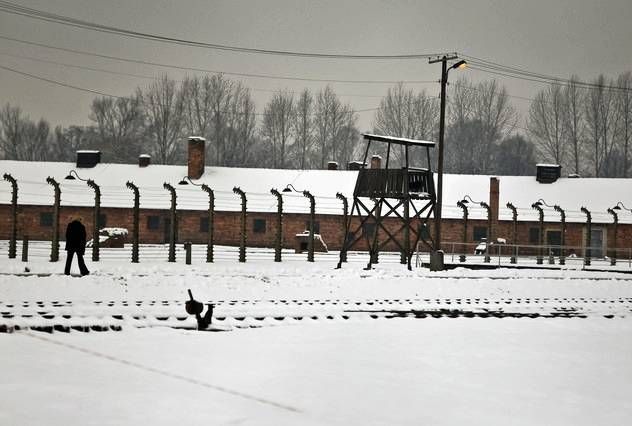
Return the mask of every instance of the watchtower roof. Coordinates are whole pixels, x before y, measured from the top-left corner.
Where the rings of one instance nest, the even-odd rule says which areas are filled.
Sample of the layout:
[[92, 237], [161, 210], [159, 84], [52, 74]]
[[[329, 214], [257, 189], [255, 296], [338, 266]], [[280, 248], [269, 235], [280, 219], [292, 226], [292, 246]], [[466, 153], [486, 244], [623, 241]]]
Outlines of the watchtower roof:
[[365, 140], [374, 141], [384, 142], [389, 143], [410, 146], [421, 146], [430, 148], [436, 146], [435, 142], [429, 141], [410, 139], [406, 138], [402, 138], [387, 136], [364, 133], [363, 136]]

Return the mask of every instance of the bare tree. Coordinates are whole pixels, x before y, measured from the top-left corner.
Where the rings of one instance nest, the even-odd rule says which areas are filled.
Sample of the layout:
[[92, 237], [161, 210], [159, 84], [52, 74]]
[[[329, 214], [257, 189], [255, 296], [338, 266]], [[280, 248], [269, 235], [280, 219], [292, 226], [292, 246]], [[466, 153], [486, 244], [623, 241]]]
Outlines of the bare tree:
[[304, 170], [308, 164], [309, 154], [311, 150], [313, 142], [313, 98], [309, 90], [305, 89], [299, 96], [297, 101], [295, 117], [293, 125], [293, 129], [295, 137], [295, 141], [293, 145], [297, 159], [297, 166]]
[[87, 149], [93, 147], [95, 140], [95, 128], [90, 126], [86, 127], [73, 125], [67, 128], [58, 125], [54, 130], [54, 135], [52, 145], [51, 160], [60, 161], [74, 161], [76, 150]]
[[214, 151], [216, 165], [225, 165], [226, 143], [226, 138], [228, 131], [228, 127], [227, 122], [229, 121], [231, 112], [230, 106], [233, 101], [235, 83], [221, 75], [214, 75], [209, 80], [209, 87], [211, 99], [211, 107], [210, 111], [211, 117], [211, 139], [212, 143], [206, 148], [210, 151]]
[[286, 164], [286, 156], [288, 144], [289, 143], [293, 124], [295, 120], [295, 110], [294, 97], [293, 93], [286, 91], [280, 91], [275, 93], [267, 104], [264, 109], [262, 126], [261, 130], [262, 136], [270, 142], [273, 148], [272, 155], [272, 160], [273, 168], [284, 168]]
[[505, 139], [498, 145], [494, 173], [502, 175], [522, 176], [523, 175], [532, 175], [535, 169], [536, 160], [535, 147], [533, 143], [525, 138], [521, 135], [513, 135]]
[[129, 97], [116, 99], [104, 97], [94, 99], [91, 108], [90, 119], [94, 121], [98, 136], [98, 143], [110, 162], [133, 162], [141, 150], [142, 112], [140, 99], [136, 96]]
[[210, 76], [201, 77], [195, 76], [193, 77], [187, 77], [182, 83], [182, 89], [184, 101], [183, 110], [183, 115], [185, 122], [184, 127], [189, 136], [201, 136], [210, 139], [211, 135], [212, 122], [213, 90]]
[[613, 91], [606, 86], [611, 85], [602, 74], [593, 83], [596, 87], [590, 90], [589, 94], [586, 98], [585, 103], [586, 122], [592, 147], [590, 151], [591, 158], [594, 169], [595, 177], [598, 177], [611, 175], [612, 171], [608, 164], [614, 151], [615, 145], [614, 130], [616, 122], [616, 109], [614, 105], [614, 98]]
[[28, 116], [24, 115], [19, 107], [13, 107], [7, 103], [0, 111], [0, 151], [3, 152], [6, 159], [29, 161], [41, 161], [48, 160], [51, 148], [50, 141], [50, 127], [48, 122], [42, 118], [36, 123], [30, 120]]
[[621, 148], [623, 155], [622, 176], [627, 178], [630, 166], [630, 146], [632, 134], [632, 73], [629, 71], [620, 75], [617, 80], [617, 85], [620, 89], [617, 94], [616, 101], [616, 106], [618, 111], [619, 121], [617, 131], [617, 137], [620, 142]]
[[448, 122], [445, 139], [444, 164], [447, 171], [458, 173], [473, 173], [475, 169], [475, 164], [476, 160], [473, 155], [473, 145], [477, 143], [477, 137], [480, 133], [480, 126], [478, 122], [474, 123], [472, 119], [475, 89], [465, 77], [461, 77], [456, 82], [451, 85], [452, 88], [447, 106]]
[[247, 166], [256, 165], [256, 158], [253, 152], [254, 145], [256, 141], [255, 135], [256, 125], [256, 115], [255, 106], [249, 90], [240, 84], [233, 85], [233, 94], [229, 109], [225, 115], [226, 119], [226, 147], [224, 155], [224, 164], [230, 166], [246, 167]]
[[494, 169], [493, 161], [498, 142], [508, 136], [514, 129], [517, 119], [517, 114], [513, 106], [509, 103], [509, 99], [506, 89], [499, 86], [495, 80], [482, 82], [474, 86], [463, 77], [455, 83], [450, 102], [450, 123], [446, 137], [446, 169], [459, 173], [489, 173]]
[[572, 76], [565, 87], [563, 92], [564, 104], [564, 132], [568, 142], [568, 146], [572, 159], [575, 174], [580, 174], [581, 160], [584, 142], [584, 137], [585, 125], [583, 107], [585, 94], [578, 85], [579, 81], [578, 76]]
[[[402, 83], [398, 83], [395, 87], [388, 89], [386, 96], [381, 100], [380, 105], [376, 113], [373, 127], [375, 133], [415, 139], [429, 139], [436, 131], [438, 125], [439, 107], [438, 99], [428, 97], [425, 90], [417, 94], [411, 89], [407, 89]], [[404, 155], [404, 147], [400, 145], [399, 150], [393, 152], [393, 160], [403, 161]]]
[[33, 161], [45, 161], [49, 159], [50, 145], [50, 124], [42, 118], [36, 123], [27, 119], [25, 123], [25, 136], [21, 148], [20, 160]]
[[148, 148], [160, 164], [173, 164], [183, 149], [181, 141], [184, 122], [184, 100], [183, 93], [177, 86], [176, 82], [164, 75], [161, 79], [152, 84], [144, 91], [138, 89], [138, 98], [141, 100], [144, 114], [144, 122]]
[[8, 102], [0, 111], [0, 147], [6, 159], [15, 160], [20, 159], [20, 153], [25, 136], [25, 118], [22, 114], [22, 110], [18, 107], [12, 107]]
[[473, 118], [481, 122], [480, 149], [479, 155], [480, 167], [479, 172], [485, 172], [490, 170], [493, 158], [494, 144], [502, 139], [506, 138], [514, 129], [518, 118], [514, 107], [510, 104], [508, 94], [505, 87], [500, 87], [495, 80], [478, 83], [473, 105]]
[[546, 160], [560, 165], [564, 164], [567, 152], [567, 148], [566, 144], [567, 140], [565, 133], [566, 127], [564, 122], [565, 112], [564, 94], [559, 83], [553, 83], [548, 88], [541, 91], [537, 94], [531, 104], [529, 112], [529, 119], [527, 125], [529, 132], [537, 144], [540, 153]]
[[314, 117], [315, 137], [315, 141], [318, 151], [317, 155], [320, 164], [320, 168], [324, 168], [327, 161], [343, 161], [342, 152], [353, 152], [358, 140], [353, 138], [352, 132], [342, 130], [346, 128], [350, 129], [355, 128], [356, 114], [350, 106], [341, 103], [331, 87], [329, 86], [319, 92], [316, 98]]

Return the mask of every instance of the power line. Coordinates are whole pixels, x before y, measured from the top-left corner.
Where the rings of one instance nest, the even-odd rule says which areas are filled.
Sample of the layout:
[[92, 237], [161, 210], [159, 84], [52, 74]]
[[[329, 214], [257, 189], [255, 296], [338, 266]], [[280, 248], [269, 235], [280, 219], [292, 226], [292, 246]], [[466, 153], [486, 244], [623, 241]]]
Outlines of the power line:
[[[88, 89], [81, 87], [61, 82], [40, 76], [28, 73], [4, 66], [0, 64], [0, 68], [20, 75], [58, 85], [64, 87], [99, 95], [118, 99], [125, 98], [125, 97], [110, 94], [92, 89]], [[262, 116], [265, 114], [256, 112], [250, 113], [248, 112], [220, 111], [220, 113], [228, 113], [242, 115], [251, 114], [255, 116]], [[377, 110], [379, 108], [371, 108], [356, 110], [350, 110], [354, 113], [360, 113]]]
[[134, 63], [143, 65], [154, 66], [185, 71], [190, 71], [214, 74], [222, 74], [243, 77], [282, 80], [332, 83], [367, 84], [395, 84], [401, 82], [409, 84], [435, 84], [439, 82], [435, 80], [356, 80], [334, 79], [322, 79], [298, 77], [272, 75], [266, 74], [241, 73], [184, 66], [141, 60], [130, 58], [100, 54], [80, 50], [76, 49], [72, 49], [19, 39], [6, 36], [0, 35], [0, 39], [2, 39], [24, 44], [77, 54], [96, 57], [124, 62]]
[[594, 90], [632, 91], [632, 89], [627, 87], [614, 86], [610, 85], [603, 85], [578, 81], [572, 81], [562, 78], [534, 72], [522, 69], [516, 67], [499, 64], [494, 62], [465, 55], [462, 56], [469, 58], [470, 67], [475, 70], [512, 78], [541, 83], [557, 85], [567, 87], [573, 84], [580, 88]]
[[423, 59], [440, 55], [439, 53], [423, 53], [392, 55], [360, 55], [305, 52], [268, 49], [251, 48], [189, 40], [129, 30], [117, 27], [109, 26], [30, 8], [7, 1], [0, 1], [0, 12], [23, 16], [29, 18], [88, 30], [134, 38], [187, 46], [251, 54], [260, 54], [325, 59], [385, 60], [410, 60]]
[[[52, 64], [60, 66], [96, 72], [100, 72], [115, 75], [125, 76], [156, 81], [161, 78], [156, 77], [145, 75], [108, 70], [100, 68], [84, 66], [49, 60], [23, 55], [12, 54], [4, 52], [0, 52], [0, 55], [44, 63]], [[384, 96], [378, 95], [350, 94], [337, 93], [338, 96], [353, 97], [381, 98]], [[255, 88], [249, 87], [249, 90], [261, 92], [276, 93], [278, 90]], [[175, 80], [182, 84], [183, 80]]]
[[103, 96], [120, 99], [122, 97], [95, 90], [83, 88], [43, 77], [28, 73], [17, 70], [6, 66], [0, 65], [0, 69], [4, 69], [4, 70], [19, 74], [23, 76], [43, 81], [61, 86], [72, 89], [91, 93]]

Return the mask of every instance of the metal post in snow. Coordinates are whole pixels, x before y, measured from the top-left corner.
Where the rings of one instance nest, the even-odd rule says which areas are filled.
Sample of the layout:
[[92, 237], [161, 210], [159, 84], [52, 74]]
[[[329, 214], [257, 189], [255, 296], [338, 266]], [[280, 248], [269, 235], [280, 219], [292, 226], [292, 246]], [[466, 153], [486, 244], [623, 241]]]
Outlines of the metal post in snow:
[[315, 198], [308, 190], [303, 191], [303, 195], [309, 199], [310, 203], [310, 211], [309, 228], [308, 251], [308, 259], [307, 257], [308, 262], [314, 262], [314, 235], [315, 213]]
[[53, 228], [51, 242], [51, 247], [50, 262], [57, 262], [59, 259], [59, 222], [60, 204], [61, 192], [59, 183], [53, 178], [49, 176], [46, 181], [49, 185], [53, 186], [54, 192], [53, 219]]
[[177, 201], [175, 188], [171, 185], [167, 183], [164, 183], [163, 186], [169, 192], [171, 196], [170, 217], [169, 247], [168, 262], [176, 262], [176, 252], [175, 248], [176, 242], [176, 230], [177, 222], [176, 224], [177, 217], [176, 215]]
[[209, 198], [208, 217], [207, 249], [206, 252], [206, 262], [210, 263], [214, 262], [214, 197], [214, 191], [210, 187], [205, 184], [202, 184], [201, 187], [203, 191], [207, 193]]
[[99, 232], [100, 206], [101, 196], [100, 187], [91, 179], [87, 179], [87, 185], [94, 190], [95, 200], [94, 198], [93, 228], [92, 251], [92, 261], [99, 261], [99, 253], [100, 249]]
[[241, 196], [241, 206], [240, 229], [240, 237], [239, 258], [239, 262], [246, 262], [246, 228], [247, 206], [247, 199], [245, 193], [238, 187], [234, 187], [233, 192]]
[[133, 191], [134, 196], [133, 217], [132, 244], [132, 263], [139, 263], [139, 206], [140, 196], [138, 187], [132, 182], [129, 181], [125, 183], [127, 188]]
[[[348, 200], [341, 192], [336, 193], [336, 197], [342, 201], [343, 205], [343, 216], [342, 229], [343, 239], [341, 247], [345, 248], [344, 247], [346, 242], [347, 237], [346, 233], [347, 233], [348, 209]], [[340, 262], [347, 262], [347, 252], [344, 250], [341, 254]]]
[[11, 174], [5, 173], [2, 178], [7, 181], [11, 184], [12, 189], [11, 208], [11, 227], [9, 245], [9, 258], [16, 258], [17, 236], [17, 215], [18, 193], [18, 188], [17, 181], [13, 178]]
[[276, 233], [275, 234], [275, 262], [282, 262], [282, 242], [283, 232], [282, 228], [283, 222], [283, 201], [281, 193], [275, 189], [271, 189], [270, 192], [276, 197], [277, 201]]

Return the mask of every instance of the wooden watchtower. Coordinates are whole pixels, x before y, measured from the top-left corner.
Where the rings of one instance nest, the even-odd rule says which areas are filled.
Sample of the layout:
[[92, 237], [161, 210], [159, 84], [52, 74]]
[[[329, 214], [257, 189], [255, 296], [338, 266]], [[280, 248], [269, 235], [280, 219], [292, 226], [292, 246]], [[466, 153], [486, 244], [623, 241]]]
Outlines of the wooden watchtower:
[[[339, 269], [348, 251], [364, 239], [369, 249], [370, 258], [366, 269], [378, 261], [378, 252], [392, 241], [398, 248], [401, 254], [402, 263], [407, 263], [409, 271], [413, 254], [419, 240], [430, 247], [434, 245], [428, 232], [427, 223], [428, 219], [435, 209], [436, 198], [429, 149], [435, 146], [434, 142], [367, 134], [363, 134], [367, 144], [362, 167], [359, 171], [354, 191], [354, 198], [352, 208], [345, 224], [345, 239], [340, 254]], [[387, 143], [385, 168], [367, 168], [367, 158], [372, 143]], [[425, 149], [427, 163], [425, 168], [411, 167], [409, 163], [409, 149]], [[403, 167], [389, 168], [392, 145], [403, 146], [405, 155]], [[392, 218], [388, 227], [385, 221], [386, 217]], [[414, 242], [411, 246], [411, 232]]]

